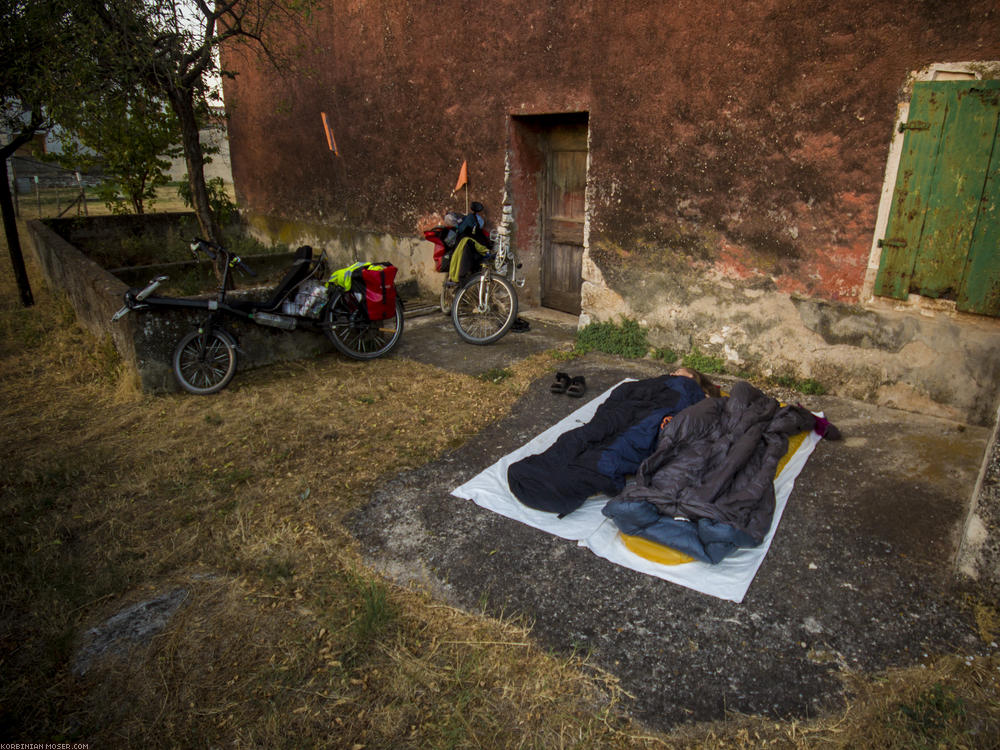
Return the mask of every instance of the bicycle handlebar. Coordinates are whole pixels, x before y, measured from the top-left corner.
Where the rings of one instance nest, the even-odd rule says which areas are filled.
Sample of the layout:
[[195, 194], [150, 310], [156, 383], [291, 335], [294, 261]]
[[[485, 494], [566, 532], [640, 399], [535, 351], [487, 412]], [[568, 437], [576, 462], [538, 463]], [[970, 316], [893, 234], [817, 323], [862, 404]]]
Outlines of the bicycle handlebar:
[[191, 240], [190, 249], [195, 259], [198, 260], [198, 251], [203, 251], [210, 260], [215, 260], [217, 256], [213, 249], [214, 248], [222, 250], [223, 248], [209, 241], [196, 237]]
[[222, 254], [225, 262], [232, 268], [237, 268], [243, 272], [253, 277], [257, 277], [257, 273], [250, 268], [239, 256], [232, 256], [230, 252], [222, 246], [210, 241], [195, 237], [191, 240], [190, 248], [193, 256], [197, 259], [199, 250], [205, 253], [208, 258], [214, 261], [218, 256], [218, 254]]
[[257, 273], [247, 266], [239, 256], [234, 256], [229, 262], [231, 267], [235, 267], [252, 277], [256, 277]]

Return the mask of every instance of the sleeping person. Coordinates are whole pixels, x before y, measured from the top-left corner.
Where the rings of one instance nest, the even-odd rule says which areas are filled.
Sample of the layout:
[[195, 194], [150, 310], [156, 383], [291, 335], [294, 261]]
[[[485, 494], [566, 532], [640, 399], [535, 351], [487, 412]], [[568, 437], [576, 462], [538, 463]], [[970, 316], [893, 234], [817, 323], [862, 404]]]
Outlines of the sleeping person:
[[655, 449], [662, 422], [666, 419], [703, 400], [706, 394], [696, 378], [681, 373], [621, 383], [599, 407], [589, 422], [563, 434], [545, 451], [511, 464], [507, 474], [509, 488], [520, 502], [529, 507], [563, 516], [579, 508], [590, 496], [602, 493], [613, 496], [625, 487], [625, 481]]

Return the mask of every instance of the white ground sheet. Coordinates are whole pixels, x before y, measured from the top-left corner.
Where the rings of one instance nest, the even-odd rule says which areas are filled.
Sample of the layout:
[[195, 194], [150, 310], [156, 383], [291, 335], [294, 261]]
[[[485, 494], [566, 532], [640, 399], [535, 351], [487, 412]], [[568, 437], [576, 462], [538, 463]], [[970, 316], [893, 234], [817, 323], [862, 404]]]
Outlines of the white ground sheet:
[[625, 546], [613, 521], [603, 516], [601, 509], [609, 499], [606, 495], [592, 497], [580, 508], [561, 519], [554, 514], [532, 509], [519, 502], [509, 489], [506, 470], [513, 463], [527, 456], [543, 452], [563, 433], [588, 422], [616, 385], [584, 405], [556, 424], [454, 490], [451, 494], [460, 498], [472, 500], [481, 507], [563, 538], [576, 541], [599, 556], [625, 567], [672, 582], [709, 595], [739, 603], [744, 597], [769, 548], [795, 481], [820, 437], [811, 431], [775, 480], [776, 507], [771, 528], [760, 547], [740, 549], [716, 565], [697, 561], [676, 565], [661, 565], [635, 554]]

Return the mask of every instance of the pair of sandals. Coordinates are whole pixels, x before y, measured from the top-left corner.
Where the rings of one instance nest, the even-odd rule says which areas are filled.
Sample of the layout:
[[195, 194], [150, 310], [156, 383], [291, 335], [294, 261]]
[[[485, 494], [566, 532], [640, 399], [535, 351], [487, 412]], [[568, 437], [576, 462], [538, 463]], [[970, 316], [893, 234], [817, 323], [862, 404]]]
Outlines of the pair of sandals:
[[555, 380], [550, 387], [550, 392], [554, 394], [565, 394], [571, 397], [578, 398], [583, 396], [586, 391], [586, 384], [584, 376], [577, 376], [573, 377], [563, 372], [557, 372], [555, 376]]

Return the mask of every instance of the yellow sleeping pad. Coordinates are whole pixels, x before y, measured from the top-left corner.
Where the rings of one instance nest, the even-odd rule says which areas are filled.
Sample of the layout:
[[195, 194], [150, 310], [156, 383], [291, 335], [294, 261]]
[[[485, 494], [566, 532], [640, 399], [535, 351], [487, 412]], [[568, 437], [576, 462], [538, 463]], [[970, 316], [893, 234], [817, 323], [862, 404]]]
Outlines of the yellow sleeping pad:
[[[619, 532], [620, 537], [627, 548], [637, 555], [652, 562], [664, 565], [676, 565], [695, 561], [693, 557], [672, 548], [635, 536], [629, 535]], [[790, 459], [799, 448], [808, 433], [802, 432], [790, 438], [787, 451], [776, 466], [775, 477], [779, 476]]]
[[789, 438], [787, 451], [780, 460], [776, 468], [775, 475], [776, 479], [780, 475], [790, 459], [794, 455], [801, 445], [805, 438], [808, 432], [801, 432]]
[[665, 565], [676, 565], [691, 562], [694, 558], [672, 548], [635, 536], [629, 535], [619, 532], [620, 537], [627, 548], [637, 555], [652, 562]]

